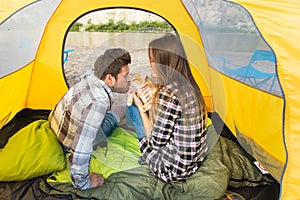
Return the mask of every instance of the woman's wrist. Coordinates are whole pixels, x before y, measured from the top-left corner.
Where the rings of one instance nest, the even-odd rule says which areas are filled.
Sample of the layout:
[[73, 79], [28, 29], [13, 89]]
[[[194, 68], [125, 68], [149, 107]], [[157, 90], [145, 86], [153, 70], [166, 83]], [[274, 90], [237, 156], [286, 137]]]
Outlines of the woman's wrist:
[[139, 108], [139, 112], [142, 113], [146, 113], [146, 110], [143, 106]]

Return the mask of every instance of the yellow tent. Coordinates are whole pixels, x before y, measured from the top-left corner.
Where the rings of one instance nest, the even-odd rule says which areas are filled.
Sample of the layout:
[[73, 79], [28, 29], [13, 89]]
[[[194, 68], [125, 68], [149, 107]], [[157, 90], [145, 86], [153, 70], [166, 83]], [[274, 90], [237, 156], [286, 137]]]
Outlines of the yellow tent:
[[[256, 158], [281, 184], [280, 199], [297, 199], [300, 195], [300, 122], [299, 86], [300, 78], [300, 27], [296, 25], [300, 20], [300, 1], [288, 0], [265, 1], [255, 0], [234, 0], [230, 1], [218, 0], [179, 0], [165, 1], [155, 0], [149, 1], [127, 0], [104, 1], [88, 0], [45, 0], [41, 1], [23, 0], [1, 0], [0, 12], [0, 125], [6, 123], [19, 111], [24, 108], [43, 109], [52, 109], [58, 100], [68, 89], [62, 69], [65, 37], [70, 27], [78, 18], [92, 11], [109, 8], [130, 8], [148, 11], [164, 18], [176, 29], [182, 39], [189, 61], [193, 67], [193, 73], [197, 80], [207, 103], [209, 111], [217, 113], [238, 139], [245, 150]], [[242, 79], [246, 74], [241, 74], [241, 70], [228, 73], [221, 67], [227, 67], [231, 69], [238, 68], [246, 64], [235, 64], [245, 58], [249, 58], [250, 54], [245, 54], [246, 50], [251, 51], [260, 48], [267, 50], [272, 53], [272, 71], [255, 71], [255, 76], [248, 77], [250, 82]], [[276, 91], [268, 87], [275, 82]], [[263, 85], [273, 77], [274, 82]], [[263, 76], [267, 77], [263, 82]]]

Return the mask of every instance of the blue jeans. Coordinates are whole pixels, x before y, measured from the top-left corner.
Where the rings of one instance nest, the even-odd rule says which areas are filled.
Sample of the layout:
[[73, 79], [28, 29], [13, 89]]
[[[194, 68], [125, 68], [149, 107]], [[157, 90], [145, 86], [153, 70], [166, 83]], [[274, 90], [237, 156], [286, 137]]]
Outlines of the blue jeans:
[[126, 107], [126, 117], [125, 115], [126, 119], [125, 117], [126, 122], [126, 126], [131, 129], [134, 129], [134, 124], [132, 119], [130, 115], [130, 113], [128, 107]]
[[110, 111], [108, 111], [101, 125], [101, 127], [98, 131], [95, 139], [93, 143], [93, 150], [96, 150], [98, 146], [103, 147], [101, 146], [106, 146], [106, 139], [110, 136], [114, 129], [118, 124], [120, 120], [118, 116]]
[[139, 140], [144, 137], [145, 137], [146, 134], [145, 133], [143, 124], [141, 116], [138, 109], [135, 105], [130, 105], [132, 106], [126, 106], [126, 123], [127, 127], [131, 128], [134, 127], [136, 133]]

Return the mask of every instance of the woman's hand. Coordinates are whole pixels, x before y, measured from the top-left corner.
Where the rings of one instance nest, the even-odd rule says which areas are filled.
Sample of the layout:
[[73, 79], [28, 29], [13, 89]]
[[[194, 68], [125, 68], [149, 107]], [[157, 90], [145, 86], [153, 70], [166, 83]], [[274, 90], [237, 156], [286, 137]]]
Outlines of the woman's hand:
[[[137, 91], [136, 90], [131, 92], [131, 93], [133, 97], [133, 103], [137, 108], [142, 120], [143, 128], [143, 130], [148, 137], [150, 135], [153, 128], [153, 125], [150, 119], [148, 114], [142, 109], [144, 106], [144, 101], [147, 103], [149, 103], [149, 101], [152, 101], [153, 95], [151, 95], [153, 88], [149, 86], [150, 87], [145, 87], [145, 88], [140, 90], [139, 92]], [[136, 126], [135, 129], [137, 129]]]
[[146, 86], [142, 88], [137, 91], [137, 95], [142, 101], [142, 102], [144, 105], [150, 102], [151, 100], [152, 102], [153, 95], [151, 95], [152, 93], [153, 87], [147, 86]]

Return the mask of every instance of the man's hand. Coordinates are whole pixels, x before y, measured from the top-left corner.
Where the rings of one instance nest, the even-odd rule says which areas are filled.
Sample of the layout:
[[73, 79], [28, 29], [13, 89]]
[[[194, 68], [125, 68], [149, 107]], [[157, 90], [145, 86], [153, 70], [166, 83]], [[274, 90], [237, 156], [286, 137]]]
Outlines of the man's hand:
[[138, 109], [139, 111], [144, 104], [142, 100], [141, 101], [140, 97], [137, 96], [137, 93], [133, 93], [133, 102], [136, 106]]
[[103, 185], [104, 181], [104, 178], [99, 174], [94, 173], [90, 173], [89, 176], [90, 181], [91, 183], [90, 188], [95, 188], [100, 186]]
[[155, 88], [148, 86], [146, 86], [138, 90], [136, 94], [137, 94], [137, 95], [142, 101], [142, 102], [144, 105], [152, 101], [153, 96], [152, 92], [154, 89]]

